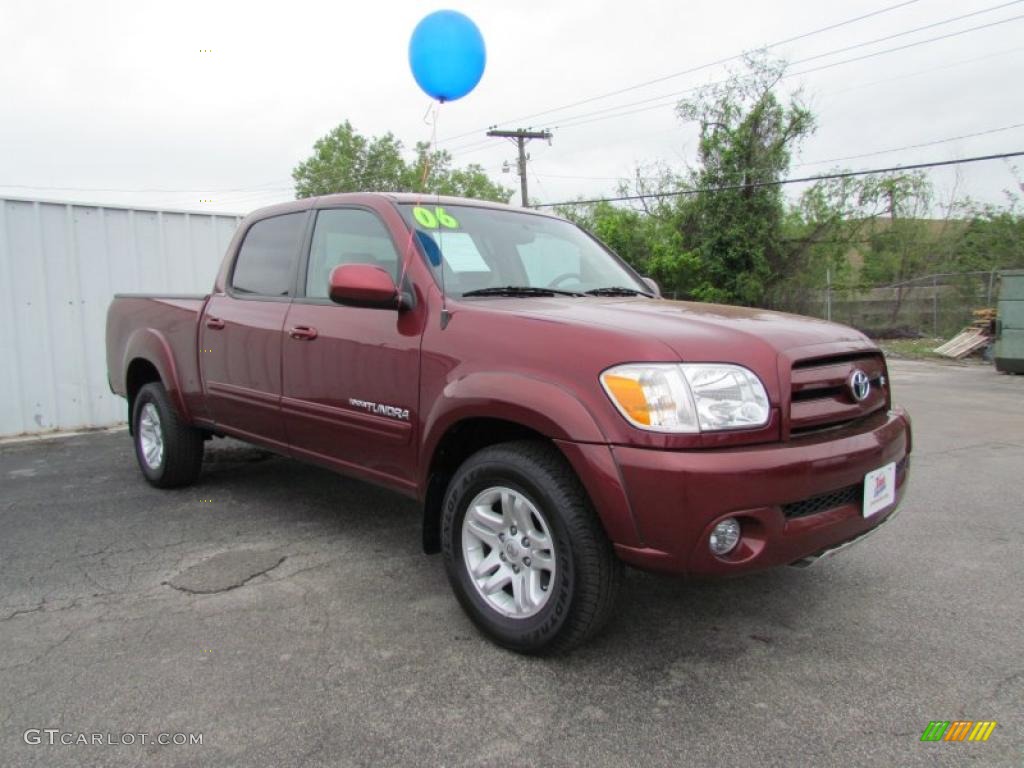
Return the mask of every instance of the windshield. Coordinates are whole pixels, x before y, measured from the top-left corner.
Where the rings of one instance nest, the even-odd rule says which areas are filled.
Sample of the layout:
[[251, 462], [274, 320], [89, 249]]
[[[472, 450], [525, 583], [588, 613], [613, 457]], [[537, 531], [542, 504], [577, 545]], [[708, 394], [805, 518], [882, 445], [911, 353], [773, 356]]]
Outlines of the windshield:
[[421, 205], [404, 204], [398, 205], [408, 224], [416, 231], [419, 243], [438, 280], [443, 255], [445, 288], [449, 295], [457, 296], [510, 287], [582, 294], [588, 291], [613, 288], [648, 294], [650, 289], [638, 280], [633, 273], [583, 231], [567, 221], [534, 214], [469, 206], [439, 206], [425, 202]]

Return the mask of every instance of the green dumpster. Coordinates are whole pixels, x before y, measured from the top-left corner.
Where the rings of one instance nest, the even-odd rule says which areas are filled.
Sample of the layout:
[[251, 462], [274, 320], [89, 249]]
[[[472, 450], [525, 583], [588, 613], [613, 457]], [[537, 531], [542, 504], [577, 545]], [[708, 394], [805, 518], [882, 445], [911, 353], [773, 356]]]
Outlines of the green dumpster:
[[998, 317], [996, 325], [995, 364], [997, 370], [1003, 372], [1024, 373], [1024, 270], [1005, 270], [1000, 273], [1000, 289], [998, 305]]

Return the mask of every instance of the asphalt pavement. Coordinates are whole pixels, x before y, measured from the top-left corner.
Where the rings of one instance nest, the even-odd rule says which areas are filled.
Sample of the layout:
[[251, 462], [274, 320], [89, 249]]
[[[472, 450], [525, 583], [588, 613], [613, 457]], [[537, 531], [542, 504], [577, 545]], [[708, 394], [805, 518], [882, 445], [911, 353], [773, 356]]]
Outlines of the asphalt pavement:
[[[421, 555], [417, 505], [396, 495], [230, 441], [212, 443], [200, 484], [177, 491], [157, 491], [142, 481], [126, 431], [0, 444], [0, 765], [11, 766], [653, 766], [1024, 766], [1024, 378], [998, 375], [989, 367], [894, 361], [891, 367], [897, 401], [910, 408], [916, 433], [910, 488], [900, 516], [871, 538], [807, 570], [786, 568], [730, 581], [691, 583], [629, 570], [616, 615], [604, 634], [565, 658], [529, 659], [498, 649], [476, 632], [449, 591], [440, 558]], [[997, 721], [988, 742], [922, 743], [921, 732], [933, 720]]]

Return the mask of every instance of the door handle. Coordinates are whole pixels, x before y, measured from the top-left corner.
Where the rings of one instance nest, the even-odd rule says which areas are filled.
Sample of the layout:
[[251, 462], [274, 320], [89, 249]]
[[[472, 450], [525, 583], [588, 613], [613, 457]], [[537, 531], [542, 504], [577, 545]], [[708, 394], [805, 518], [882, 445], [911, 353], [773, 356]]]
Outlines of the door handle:
[[289, 335], [293, 338], [299, 340], [312, 340], [318, 337], [318, 332], [315, 328], [307, 326], [297, 326], [289, 330]]
[[211, 316], [207, 316], [206, 320], [206, 324], [208, 328], [218, 330], [225, 328], [225, 321], [219, 318]]

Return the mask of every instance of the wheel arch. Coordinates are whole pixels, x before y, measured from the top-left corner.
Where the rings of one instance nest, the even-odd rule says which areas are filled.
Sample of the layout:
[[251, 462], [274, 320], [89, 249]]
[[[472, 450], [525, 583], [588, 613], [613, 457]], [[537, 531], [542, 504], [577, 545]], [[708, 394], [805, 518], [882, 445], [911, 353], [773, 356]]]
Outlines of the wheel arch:
[[124, 359], [124, 390], [128, 403], [129, 428], [133, 433], [132, 416], [135, 398], [139, 390], [148, 383], [158, 382], [162, 384], [167, 392], [172, 404], [182, 418], [189, 422], [190, 414], [182, 396], [177, 369], [171, 347], [166, 338], [160, 332], [153, 329], [140, 329], [131, 336], [126, 345]]
[[426, 419], [421, 454], [421, 475], [419, 484], [423, 506], [423, 550], [429, 554], [440, 551], [440, 519], [443, 500], [448, 483], [459, 466], [470, 456], [488, 446], [524, 439], [547, 442], [556, 448], [573, 467], [603, 521], [605, 517], [574, 456], [569, 456], [563, 447], [566, 443], [607, 443], [596, 421], [582, 403], [571, 393], [557, 384], [527, 376], [480, 373], [467, 376], [449, 384]]

